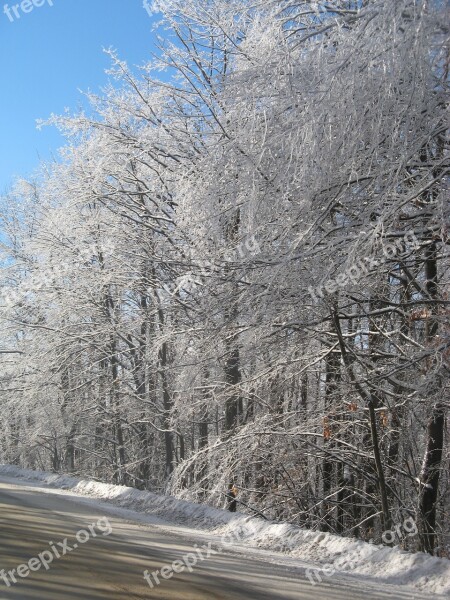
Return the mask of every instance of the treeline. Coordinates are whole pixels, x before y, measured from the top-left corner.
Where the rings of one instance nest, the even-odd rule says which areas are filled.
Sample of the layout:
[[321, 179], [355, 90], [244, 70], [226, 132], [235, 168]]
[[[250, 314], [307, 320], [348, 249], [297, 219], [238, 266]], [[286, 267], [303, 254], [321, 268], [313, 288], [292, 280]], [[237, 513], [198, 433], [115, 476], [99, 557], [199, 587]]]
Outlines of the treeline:
[[417, 521], [420, 536], [407, 538], [408, 547], [442, 555], [448, 552], [449, 494], [448, 408], [450, 340], [448, 285], [449, 276], [446, 117], [449, 53], [442, 3], [422, 0], [317, 1], [167, 0], [157, 5], [165, 17], [158, 55], [137, 74], [111, 52], [113, 85], [100, 96], [90, 95], [92, 113], [50, 119], [68, 137], [59, 162], [43, 166], [39, 178], [19, 182], [2, 199], [1, 348], [1, 426], [0, 459], [27, 467], [74, 473], [224, 506], [229, 488], [236, 486], [241, 508], [308, 527], [379, 541], [383, 532], [411, 517]]

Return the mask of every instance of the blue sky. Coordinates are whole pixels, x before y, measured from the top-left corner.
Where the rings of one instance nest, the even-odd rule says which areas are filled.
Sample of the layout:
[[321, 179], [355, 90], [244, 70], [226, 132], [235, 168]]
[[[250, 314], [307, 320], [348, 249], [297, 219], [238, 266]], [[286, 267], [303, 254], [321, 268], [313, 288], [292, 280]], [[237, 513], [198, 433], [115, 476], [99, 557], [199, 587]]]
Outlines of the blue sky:
[[[4, 13], [4, 0], [0, 0], [0, 70], [2, 82], [0, 96], [0, 193], [5, 191], [15, 176], [27, 176], [38, 166], [40, 158], [49, 159], [64, 142], [55, 129], [47, 126], [38, 132], [35, 122], [37, 118], [46, 118], [52, 113], [62, 114], [66, 107], [75, 110], [85, 102], [78, 89], [97, 91], [108, 82], [104, 71], [109, 65], [108, 57], [101, 51], [103, 47], [115, 47], [121, 56], [131, 64], [140, 64], [150, 57], [150, 53], [154, 48], [155, 35], [152, 31], [153, 22], [144, 8], [142, 0], [36, 0], [44, 4], [25, 13], [18, 7], [20, 19], [10, 10], [13, 21]], [[17, 4], [17, 0], [8, 1], [10, 9]]]

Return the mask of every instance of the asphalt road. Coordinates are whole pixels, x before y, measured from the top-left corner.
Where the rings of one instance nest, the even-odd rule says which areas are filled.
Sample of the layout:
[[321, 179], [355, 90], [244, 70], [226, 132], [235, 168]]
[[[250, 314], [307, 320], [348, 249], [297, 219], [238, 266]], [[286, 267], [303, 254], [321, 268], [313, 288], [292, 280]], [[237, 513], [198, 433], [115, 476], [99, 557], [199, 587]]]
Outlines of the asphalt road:
[[[293, 570], [282, 565], [275, 565], [261, 559], [225, 551], [206, 559], [207, 550], [201, 551], [205, 558], [192, 567], [192, 573], [185, 569], [166, 580], [159, 576], [160, 584], [151, 588], [142, 575], [145, 570], [151, 573], [184, 557], [199, 550], [184, 537], [165, 532], [159, 527], [132, 522], [109, 515], [106, 505], [103, 514], [98, 507], [78, 502], [67, 496], [49, 493], [31, 486], [0, 480], [0, 574], [0, 600], [129, 600], [138, 599], [197, 600], [379, 600], [389, 598], [397, 600], [417, 600], [427, 597], [384, 586], [365, 585], [364, 580], [350, 577], [346, 579], [330, 577], [313, 586], [306, 578], [303, 569]], [[47, 571], [38, 556], [44, 552], [43, 560], [49, 562]], [[17, 583], [12, 582], [10, 570]], [[56, 551], [61, 557], [56, 559]]]

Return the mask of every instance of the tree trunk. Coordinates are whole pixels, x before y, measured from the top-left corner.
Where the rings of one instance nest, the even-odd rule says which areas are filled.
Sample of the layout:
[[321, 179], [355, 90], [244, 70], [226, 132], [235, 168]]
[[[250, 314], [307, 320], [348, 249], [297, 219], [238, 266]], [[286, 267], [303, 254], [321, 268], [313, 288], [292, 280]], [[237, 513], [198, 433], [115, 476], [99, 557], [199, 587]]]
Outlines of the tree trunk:
[[[433, 554], [436, 543], [436, 514], [439, 488], [440, 470], [443, 452], [445, 421], [445, 413], [443, 401], [437, 398], [433, 406], [427, 427], [426, 448], [420, 476], [420, 483], [419, 502], [420, 546], [421, 550]], [[437, 245], [434, 240], [426, 249], [425, 273], [426, 277], [426, 288], [429, 296], [436, 301], [438, 292], [437, 287]], [[433, 315], [427, 323], [427, 339], [431, 343], [438, 332], [438, 324], [436, 316], [437, 308], [436, 303], [432, 308]]]

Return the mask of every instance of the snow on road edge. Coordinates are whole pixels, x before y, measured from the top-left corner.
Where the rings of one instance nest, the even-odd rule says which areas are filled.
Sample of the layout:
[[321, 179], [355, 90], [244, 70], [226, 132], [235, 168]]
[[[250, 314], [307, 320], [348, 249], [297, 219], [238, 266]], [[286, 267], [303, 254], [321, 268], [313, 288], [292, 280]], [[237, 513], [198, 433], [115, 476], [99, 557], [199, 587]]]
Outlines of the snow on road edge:
[[332, 564], [336, 572], [366, 575], [379, 578], [383, 583], [412, 586], [424, 593], [450, 595], [450, 560], [432, 557], [424, 553], [408, 553], [397, 547], [393, 548], [364, 542], [360, 540], [341, 537], [327, 533], [309, 531], [287, 523], [276, 523], [238, 513], [232, 514], [224, 510], [132, 488], [75, 478], [69, 476], [22, 469], [9, 465], [0, 465], [0, 475], [41, 482], [51, 487], [70, 491], [142, 513], [151, 514], [167, 520], [216, 535], [231, 533], [239, 538], [241, 544], [282, 553], [291, 557], [320, 564]]

